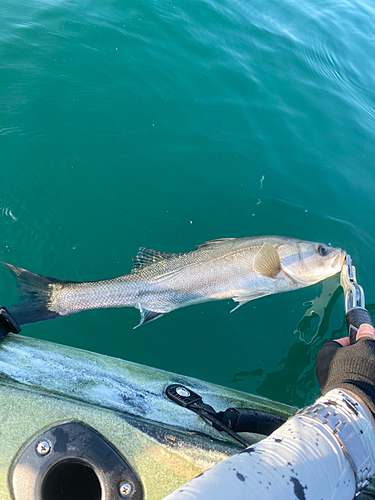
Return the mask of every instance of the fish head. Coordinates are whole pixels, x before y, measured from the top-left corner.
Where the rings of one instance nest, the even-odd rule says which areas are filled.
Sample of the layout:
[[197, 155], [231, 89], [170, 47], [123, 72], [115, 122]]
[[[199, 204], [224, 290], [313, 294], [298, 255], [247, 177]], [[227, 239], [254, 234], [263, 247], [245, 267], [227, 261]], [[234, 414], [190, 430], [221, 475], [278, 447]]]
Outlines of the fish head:
[[282, 252], [279, 251], [280, 256], [283, 267], [283, 271], [291, 278], [302, 286], [306, 286], [311, 285], [332, 276], [341, 271], [343, 265], [346, 257], [346, 252], [340, 248], [333, 247], [322, 243], [303, 241], [299, 241], [291, 245]]

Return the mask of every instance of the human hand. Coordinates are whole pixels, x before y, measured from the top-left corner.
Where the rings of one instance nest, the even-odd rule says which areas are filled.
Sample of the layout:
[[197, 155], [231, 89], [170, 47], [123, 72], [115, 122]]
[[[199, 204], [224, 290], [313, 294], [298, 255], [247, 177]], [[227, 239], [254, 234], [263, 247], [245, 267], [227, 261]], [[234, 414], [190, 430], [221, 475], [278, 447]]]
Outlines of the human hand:
[[[319, 385], [323, 395], [333, 389], [342, 389], [350, 392], [357, 397], [360, 403], [364, 403], [371, 411], [374, 416], [375, 412], [375, 330], [370, 324], [362, 324], [359, 329], [356, 336], [357, 342], [351, 346], [348, 337], [324, 343], [317, 357], [316, 364], [316, 372]], [[375, 424], [372, 416], [373, 426]]]
[[[360, 326], [356, 336], [356, 340], [367, 337], [375, 340], [375, 330], [373, 326], [365, 323]], [[350, 339], [349, 337], [345, 337], [340, 339], [335, 339], [334, 342], [337, 342], [344, 347], [346, 347], [350, 345]]]

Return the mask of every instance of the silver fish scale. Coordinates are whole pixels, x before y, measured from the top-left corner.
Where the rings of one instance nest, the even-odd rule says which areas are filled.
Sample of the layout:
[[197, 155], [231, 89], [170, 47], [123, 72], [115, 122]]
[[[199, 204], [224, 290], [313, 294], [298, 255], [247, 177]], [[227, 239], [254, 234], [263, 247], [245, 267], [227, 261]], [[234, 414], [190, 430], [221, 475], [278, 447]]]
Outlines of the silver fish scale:
[[235, 282], [244, 278], [251, 270], [253, 257], [265, 241], [253, 242], [253, 246], [249, 249], [248, 237], [221, 243], [204, 246], [193, 251], [165, 259], [137, 270], [130, 274], [107, 280], [94, 282], [72, 283], [64, 286], [51, 297], [50, 309], [65, 315], [77, 311], [95, 308], [118, 307], [130, 306], [135, 307], [139, 305], [145, 308], [160, 312], [168, 312], [183, 305], [233, 296], [233, 291], [238, 289]]
[[[265, 242], [273, 246], [277, 251], [284, 266], [294, 263], [299, 263], [310, 255], [316, 254], [316, 243], [288, 238], [270, 236], [266, 237], [228, 239], [209, 242], [188, 253], [180, 254], [162, 254], [158, 261], [158, 252], [151, 251], [153, 256], [146, 258], [147, 250], [143, 249], [146, 265], [133, 270], [130, 274], [107, 280], [81, 283], [68, 283], [64, 285], [56, 285], [49, 302], [49, 309], [63, 315], [89, 309], [115, 307], [134, 307], [164, 313], [190, 304], [228, 298], [237, 298], [240, 303], [250, 300], [249, 296], [259, 291], [269, 294], [295, 289], [306, 285], [295, 283], [283, 273], [279, 273], [277, 280], [257, 273], [253, 268], [254, 258]], [[143, 256], [139, 253], [136, 261], [141, 265]], [[326, 277], [339, 271], [339, 269], [330, 272]], [[340, 248], [331, 251], [341, 252]]]

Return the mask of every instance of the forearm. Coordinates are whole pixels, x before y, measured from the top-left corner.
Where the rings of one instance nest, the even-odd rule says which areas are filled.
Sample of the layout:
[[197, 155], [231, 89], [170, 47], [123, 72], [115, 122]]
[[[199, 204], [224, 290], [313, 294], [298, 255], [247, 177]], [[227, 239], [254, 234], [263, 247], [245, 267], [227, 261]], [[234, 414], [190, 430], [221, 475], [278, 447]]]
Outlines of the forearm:
[[[302, 500], [330, 499], [351, 500], [356, 491], [354, 474], [351, 463], [345, 455], [337, 439], [329, 428], [309, 416], [297, 414], [271, 435], [243, 452], [220, 463], [166, 498], [170, 500], [218, 500], [231, 498], [231, 500], [256, 499], [272, 500], [294, 498]], [[350, 398], [354, 404], [348, 404], [337, 391], [332, 391], [315, 403], [327, 403], [350, 418], [351, 430], [355, 431], [356, 442], [370, 464], [375, 472], [375, 436], [371, 421], [357, 402]]]

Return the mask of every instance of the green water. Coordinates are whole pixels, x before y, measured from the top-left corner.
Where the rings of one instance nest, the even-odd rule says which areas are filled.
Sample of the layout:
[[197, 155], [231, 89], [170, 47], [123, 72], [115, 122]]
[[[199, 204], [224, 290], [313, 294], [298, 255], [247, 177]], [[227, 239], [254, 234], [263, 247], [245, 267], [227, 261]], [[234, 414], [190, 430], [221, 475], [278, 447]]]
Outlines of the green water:
[[[212, 0], [193, 2], [184, 0], [104, 1], [0, 1], [0, 188], [1, 260], [46, 275], [69, 280], [96, 280], [124, 274], [131, 270], [131, 260], [140, 246], [168, 252], [184, 252], [209, 239], [273, 234], [329, 243], [346, 249], [354, 259], [372, 313], [375, 309], [374, 259], [375, 115], [375, 10], [372, 1]], [[136, 309], [97, 310], [23, 327], [25, 335], [74, 346], [181, 373], [300, 406], [318, 395], [313, 362], [323, 341], [344, 334], [344, 307], [337, 277], [326, 281], [321, 299], [306, 305], [322, 292], [322, 285], [254, 301], [230, 315], [233, 304], [227, 301], [198, 305], [174, 312], [134, 331], [140, 314]], [[5, 269], [0, 269], [1, 303], [8, 306], [17, 300], [14, 280]]]

